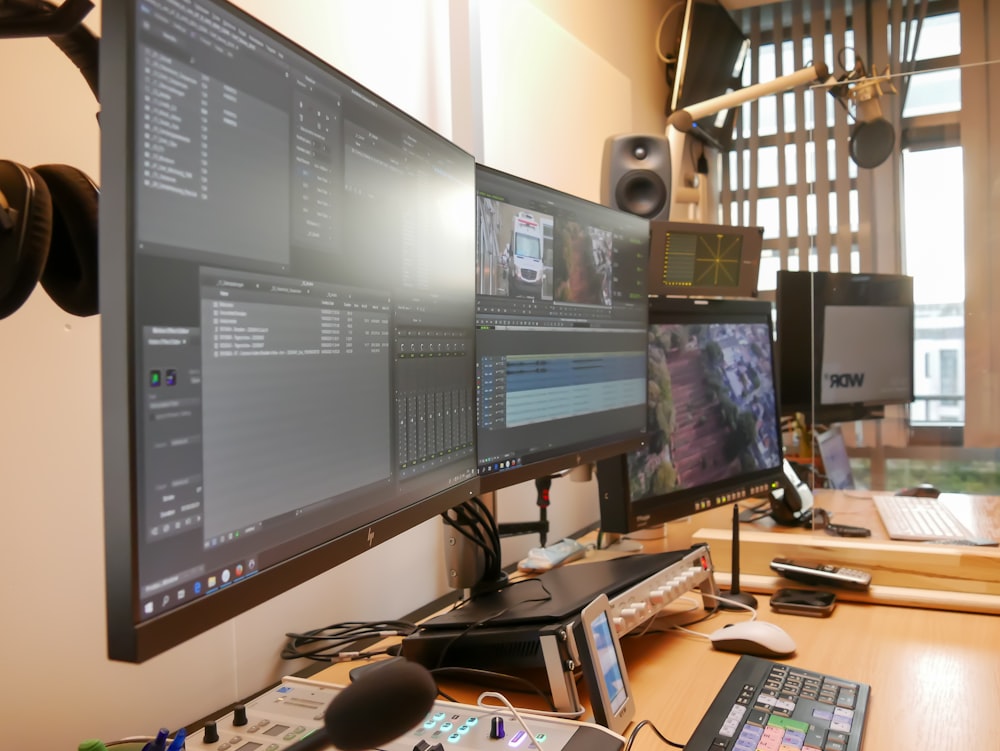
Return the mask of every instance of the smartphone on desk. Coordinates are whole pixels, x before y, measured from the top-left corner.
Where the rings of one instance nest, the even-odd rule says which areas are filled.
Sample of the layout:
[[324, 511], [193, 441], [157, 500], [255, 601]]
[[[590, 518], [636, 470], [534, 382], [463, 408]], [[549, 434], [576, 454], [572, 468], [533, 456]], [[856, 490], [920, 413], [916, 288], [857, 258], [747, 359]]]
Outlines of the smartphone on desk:
[[778, 589], [771, 597], [770, 606], [773, 611], [783, 613], [816, 617], [828, 617], [833, 611], [836, 604], [836, 596], [834, 592], [789, 588]]

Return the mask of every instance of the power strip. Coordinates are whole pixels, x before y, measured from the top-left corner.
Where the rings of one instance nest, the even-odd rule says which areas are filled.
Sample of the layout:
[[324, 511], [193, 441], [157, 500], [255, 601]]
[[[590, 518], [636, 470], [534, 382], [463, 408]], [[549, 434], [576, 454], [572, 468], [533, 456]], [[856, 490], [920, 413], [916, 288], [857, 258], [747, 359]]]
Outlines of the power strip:
[[[381, 751], [412, 751], [416, 748], [446, 747], [458, 751], [505, 751], [509, 748], [526, 751], [543, 747], [548, 751], [622, 751], [624, 739], [603, 727], [589, 723], [533, 714], [520, 709], [533, 736], [529, 737], [509, 711], [501, 707], [489, 708], [437, 700], [423, 723], [397, 740], [380, 746]], [[321, 729], [326, 708], [343, 688], [335, 685], [286, 676], [278, 686], [188, 735], [185, 747], [188, 751], [239, 751], [243, 749], [258, 749], [262, 751], [281, 751]]]
[[697, 602], [690, 602], [695, 607], [677, 608], [678, 601], [691, 591], [698, 590], [701, 594], [718, 597], [719, 591], [714, 576], [714, 569], [708, 548], [704, 546], [694, 549], [682, 559], [610, 598], [612, 622], [618, 635], [622, 636], [638, 628], [651, 619], [658, 619], [658, 626], [664, 627], [683, 624], [701, 617]]

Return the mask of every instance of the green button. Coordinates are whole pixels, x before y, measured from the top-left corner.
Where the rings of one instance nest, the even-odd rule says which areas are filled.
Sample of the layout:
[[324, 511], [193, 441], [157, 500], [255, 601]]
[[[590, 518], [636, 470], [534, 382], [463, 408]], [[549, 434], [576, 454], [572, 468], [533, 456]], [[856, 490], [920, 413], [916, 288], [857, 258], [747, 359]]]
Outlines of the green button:
[[768, 725], [778, 727], [784, 729], [788, 729], [805, 733], [809, 731], [809, 724], [804, 722], [790, 718], [781, 717], [773, 714], [768, 721]]

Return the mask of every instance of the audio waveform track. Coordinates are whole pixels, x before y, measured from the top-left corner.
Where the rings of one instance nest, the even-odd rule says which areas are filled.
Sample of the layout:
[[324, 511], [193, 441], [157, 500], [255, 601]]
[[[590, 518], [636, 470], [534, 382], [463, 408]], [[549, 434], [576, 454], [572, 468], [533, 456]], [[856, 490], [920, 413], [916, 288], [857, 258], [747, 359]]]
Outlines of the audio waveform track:
[[585, 355], [560, 355], [541, 358], [530, 356], [508, 357], [506, 363], [506, 395], [505, 424], [510, 427], [573, 417], [631, 406], [645, 401], [645, 383], [642, 375], [644, 364], [641, 357], [631, 353], [604, 353], [597, 355], [589, 353]]

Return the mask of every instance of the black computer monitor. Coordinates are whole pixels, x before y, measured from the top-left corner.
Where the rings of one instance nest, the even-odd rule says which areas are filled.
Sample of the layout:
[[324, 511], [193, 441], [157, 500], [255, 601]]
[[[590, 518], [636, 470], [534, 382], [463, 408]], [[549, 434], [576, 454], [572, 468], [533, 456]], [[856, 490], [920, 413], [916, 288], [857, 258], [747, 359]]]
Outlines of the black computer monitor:
[[[740, 88], [743, 67], [749, 48], [749, 40], [725, 8], [716, 0], [687, 0], [681, 31], [676, 67], [671, 94], [671, 112], [726, 94]], [[731, 148], [737, 109], [731, 108], [695, 121], [691, 133], [715, 148]]]
[[817, 423], [883, 418], [886, 406], [910, 404], [914, 398], [914, 312], [912, 276], [889, 274], [864, 274], [779, 270], [776, 293], [776, 322], [781, 406], [786, 415], [801, 412]]
[[108, 647], [110, 658], [137, 662], [157, 654], [477, 494], [474, 440], [475, 173], [472, 156], [236, 8], [218, 0], [106, 0], [101, 53], [102, 190], [100, 216]]
[[480, 165], [477, 169], [477, 294], [476, 337], [477, 445], [479, 474], [484, 492], [533, 479], [637, 447], [645, 437], [646, 343], [647, 303], [646, 270], [649, 240], [649, 221]]
[[728, 299], [656, 298], [650, 299], [648, 411], [650, 434], [647, 447], [597, 464], [601, 531], [620, 534], [655, 526], [705, 510], [762, 495], [779, 486], [783, 468], [779, 409], [774, 377], [771, 305], [768, 301]]

